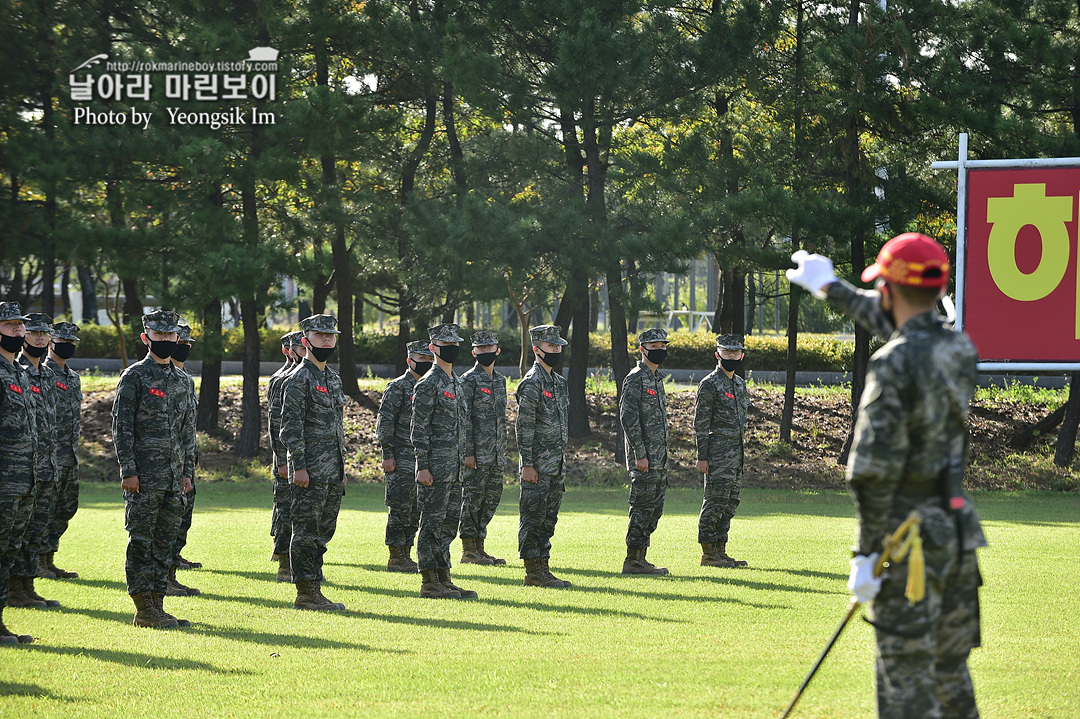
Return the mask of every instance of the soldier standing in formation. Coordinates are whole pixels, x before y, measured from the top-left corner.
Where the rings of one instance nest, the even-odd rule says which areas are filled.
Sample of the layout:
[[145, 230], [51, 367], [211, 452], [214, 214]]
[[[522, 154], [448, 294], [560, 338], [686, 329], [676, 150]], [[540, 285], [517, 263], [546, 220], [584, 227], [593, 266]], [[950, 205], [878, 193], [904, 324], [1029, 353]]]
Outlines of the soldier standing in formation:
[[383, 393], [376, 424], [376, 434], [382, 450], [382, 468], [385, 478], [385, 503], [388, 508], [385, 540], [389, 553], [387, 569], [394, 572], [417, 573], [418, 565], [411, 559], [411, 552], [420, 523], [420, 514], [417, 504], [416, 464], [411, 435], [413, 394], [416, 382], [430, 370], [434, 363], [434, 356], [428, 341], [418, 340], [407, 344], [406, 372], [388, 383]]
[[465, 454], [462, 487], [462, 502], [459, 532], [463, 548], [460, 562], [484, 565], [505, 565], [506, 561], [488, 554], [484, 545], [487, 534], [487, 527], [499, 505], [503, 491], [503, 467], [505, 463], [506, 415], [507, 400], [506, 377], [494, 370], [494, 362], [500, 352], [497, 333], [480, 329], [472, 334], [472, 353], [477, 363], [460, 378], [469, 416], [465, 429]]
[[339, 333], [336, 318], [320, 313], [304, 319], [300, 324], [308, 356], [285, 381], [280, 437], [288, 452], [288, 464], [293, 480], [291, 511], [290, 569], [297, 592], [294, 608], [314, 610], [345, 610], [345, 605], [328, 600], [321, 591], [323, 556], [334, 534], [345, 486], [343, 409], [345, 398], [339, 374], [326, 364], [336, 345]]
[[273, 504], [270, 534], [275, 541], [271, 561], [278, 561], [277, 582], [293, 583], [289, 559], [291, 536], [290, 506], [291, 502], [291, 482], [288, 470], [287, 450], [280, 437], [282, 408], [284, 395], [283, 386], [288, 377], [298, 368], [302, 360], [295, 349], [301, 345], [302, 332], [291, 332], [281, 336], [281, 351], [285, 358], [285, 364], [270, 377], [268, 384], [268, 430], [272, 452], [271, 472], [273, 484]]
[[[977, 350], [967, 336], [944, 325], [935, 306], [947, 286], [950, 273], [949, 257], [935, 240], [917, 233], [905, 233], [888, 241], [860, 278], [865, 282], [876, 281], [875, 291], [861, 291], [836, 278], [829, 259], [801, 251], [792, 256], [799, 269], [787, 271], [789, 279], [850, 314], [862, 325], [888, 342], [871, 357], [854, 431], [847, 472], [849, 488], [855, 502], [859, 525], [848, 587], [859, 600], [870, 605], [877, 646], [877, 699], [879, 716], [888, 719], [941, 716], [975, 718], [979, 715], [967, 662], [971, 649], [980, 645], [979, 587], [982, 583], [975, 550], [987, 544], [970, 496], [962, 489], [968, 439], [967, 416], [977, 377]], [[913, 510], [920, 516], [925, 565], [925, 598], [911, 605], [905, 596], [909, 563], [891, 563], [886, 578], [873, 576], [885, 535], [894, 532]]]
[[128, 367], [120, 376], [112, 411], [113, 442], [119, 464], [125, 503], [125, 528], [129, 534], [125, 567], [128, 592], [137, 609], [133, 622], [137, 627], [172, 628], [190, 623], [164, 612], [163, 605], [174, 546], [183, 515], [182, 494], [190, 490], [194, 467], [194, 419], [188, 387], [170, 361], [177, 344], [180, 317], [175, 312], [159, 310], [143, 316], [141, 341], [149, 347], [145, 359]]
[[657, 369], [667, 357], [667, 332], [662, 329], [650, 329], [641, 333], [638, 339], [641, 358], [624, 380], [619, 417], [626, 441], [626, 465], [630, 474], [629, 523], [626, 538], [627, 554], [622, 567], [622, 574], [667, 575], [668, 570], [648, 562], [646, 555], [651, 537], [663, 512], [667, 483], [668, 451], [668, 429], [667, 406], [663, 374]]
[[699, 519], [698, 540], [702, 547], [701, 566], [744, 567], [748, 562], [734, 559], [726, 553], [730, 524], [740, 501], [744, 456], [744, 438], [749, 401], [744, 379], [735, 373], [741, 368], [744, 356], [743, 337], [737, 334], [724, 334], [717, 338], [715, 355], [720, 365], [700, 382], [697, 394], [694, 424], [697, 452], [697, 471], [704, 473], [704, 497]]
[[453, 372], [453, 363], [459, 355], [461, 338], [457, 324], [441, 324], [428, 330], [431, 348], [436, 364], [415, 384], [412, 410], [411, 435], [416, 462], [417, 502], [420, 515], [417, 543], [418, 568], [422, 576], [420, 596], [426, 598], [476, 598], [477, 592], [456, 586], [450, 578], [450, 545], [457, 532], [461, 508], [461, 469], [464, 458], [464, 436], [467, 413], [460, 382]]
[[67, 366], [67, 360], [73, 357], [78, 340], [79, 325], [68, 322], [58, 322], [53, 325], [53, 334], [46, 364], [56, 397], [56, 461], [57, 487], [55, 504], [49, 525], [46, 547], [39, 563], [37, 574], [38, 578], [57, 579], [77, 578], [79, 573], [62, 569], [55, 565], [54, 560], [61, 538], [78, 509], [80, 483], [79, 470], [79, 443], [81, 428], [81, 380], [79, 374]]
[[571, 582], [554, 577], [549, 566], [551, 544], [565, 487], [564, 451], [568, 438], [568, 414], [569, 400], [565, 378], [555, 370], [562, 361], [562, 348], [568, 343], [559, 336], [559, 327], [552, 325], [540, 325], [529, 330], [536, 361], [517, 386], [518, 415], [516, 423], [521, 481], [518, 536], [519, 556], [524, 560], [526, 572], [523, 585], [559, 588], [571, 586]]
[[[184, 506], [184, 510], [173, 551], [166, 592], [168, 596], [197, 596], [201, 592], [196, 588], [179, 583], [175, 572], [179, 569], [200, 568], [203, 564], [183, 559], [181, 553], [187, 542], [187, 534], [191, 526], [196, 493], [194, 470], [190, 490], [182, 494], [181, 498]], [[193, 420], [190, 429], [189, 442], [192, 446], [197, 470], [199, 456], [195, 436], [195, 419], [197, 415], [197, 395], [193, 378], [184, 368], [194, 343], [191, 333], [191, 326], [181, 317], [179, 323], [178, 343], [171, 358], [174, 367], [185, 386], [190, 400]]]
[[0, 302], [0, 645], [6, 645], [33, 642], [33, 636], [14, 634], [3, 623], [3, 609], [8, 606], [11, 569], [32, 510], [36, 468], [37, 426], [30, 399], [31, 387], [26, 371], [16, 362], [16, 355], [23, 346], [27, 319], [17, 302]]

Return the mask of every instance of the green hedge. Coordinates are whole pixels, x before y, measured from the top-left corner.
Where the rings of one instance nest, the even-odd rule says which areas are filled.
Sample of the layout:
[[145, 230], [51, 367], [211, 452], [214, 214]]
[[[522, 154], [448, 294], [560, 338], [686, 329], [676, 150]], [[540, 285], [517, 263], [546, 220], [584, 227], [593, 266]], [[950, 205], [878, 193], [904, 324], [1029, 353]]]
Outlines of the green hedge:
[[[799, 371], [845, 371], [851, 368], [854, 343], [826, 335], [801, 334], [799, 338], [797, 354]], [[669, 355], [664, 367], [683, 369], [711, 369], [717, 363], [714, 356], [716, 335], [706, 332], [677, 331], [670, 334]], [[755, 336], [746, 337], [746, 369], [762, 371], [780, 371], [786, 369], [787, 337]], [[362, 331], [355, 335], [356, 358], [360, 364], [395, 364], [397, 335]], [[81, 327], [77, 357], [119, 358], [119, 348], [114, 327], [86, 325]], [[589, 367], [610, 367], [609, 339], [606, 331], [590, 334]], [[280, 336], [290, 330], [283, 328], [261, 328], [260, 333], [261, 360], [274, 361], [280, 359]], [[499, 332], [502, 353], [498, 365], [515, 366], [520, 352], [520, 337], [516, 330]], [[224, 359], [240, 361], [243, 357], [243, 333], [239, 328], [224, 331]], [[194, 327], [196, 342], [190, 359], [201, 360], [203, 345], [201, 328]], [[127, 328], [129, 358], [136, 356], [138, 337], [135, 328]], [[637, 362], [636, 335], [628, 339], [627, 352], [632, 364]]]

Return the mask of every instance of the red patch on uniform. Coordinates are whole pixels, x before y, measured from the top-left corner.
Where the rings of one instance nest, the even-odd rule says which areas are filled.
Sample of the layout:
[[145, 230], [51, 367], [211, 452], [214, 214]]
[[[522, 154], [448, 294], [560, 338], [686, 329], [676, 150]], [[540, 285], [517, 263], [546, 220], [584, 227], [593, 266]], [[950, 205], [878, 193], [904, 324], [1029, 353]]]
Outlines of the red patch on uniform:
[[483, 393], [490, 395], [492, 394], [492, 390], [488, 388], [480, 388]]
[[35, 393], [37, 394], [41, 394], [41, 389], [36, 386], [31, 385], [30, 389]]
[[65, 391], [69, 389], [67, 385], [61, 382], [57, 381], [56, 384], [57, 387]]
[[165, 398], [165, 392], [159, 389], [151, 388], [148, 390], [150, 394], [161, 398]]
[[410, 395], [409, 398], [410, 403], [412, 400], [413, 402], [414, 397], [415, 396]]
[[322, 386], [316, 385], [316, 390], [325, 394], [328, 394], [328, 390], [326, 387]]
[[725, 398], [726, 397], [730, 399], [734, 399], [735, 397], [732, 393], [724, 391]]
[[652, 396], [656, 396], [657, 394], [656, 390], [648, 388], [646, 388], [646, 392]]
[[20, 386], [17, 385], [13, 383], [9, 383], [9, 389], [17, 393], [21, 394], [24, 392], [23, 391]]
[[543, 394], [543, 395], [548, 398], [552, 398], [555, 396], [550, 392], [544, 389]]
[[450, 399], [456, 399], [455, 395], [452, 393], [448, 391], [443, 391], [443, 396]]

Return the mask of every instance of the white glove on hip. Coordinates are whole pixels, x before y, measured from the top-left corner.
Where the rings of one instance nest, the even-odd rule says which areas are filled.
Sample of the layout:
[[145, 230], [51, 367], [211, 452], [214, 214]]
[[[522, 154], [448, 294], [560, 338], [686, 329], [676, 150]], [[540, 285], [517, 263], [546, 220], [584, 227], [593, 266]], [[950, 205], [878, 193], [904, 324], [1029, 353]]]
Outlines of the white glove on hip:
[[874, 553], [868, 556], [862, 555], [854, 557], [850, 560], [851, 571], [848, 582], [848, 589], [860, 603], [867, 603], [873, 600], [879, 593], [882, 581], [879, 577], [874, 577], [874, 569], [880, 553]]
[[825, 295], [824, 288], [836, 281], [832, 260], [817, 254], [810, 254], [804, 250], [800, 250], [792, 254], [791, 260], [797, 264], [799, 268], [786, 270], [786, 275], [789, 281], [802, 287], [816, 296], [820, 299], [824, 299]]

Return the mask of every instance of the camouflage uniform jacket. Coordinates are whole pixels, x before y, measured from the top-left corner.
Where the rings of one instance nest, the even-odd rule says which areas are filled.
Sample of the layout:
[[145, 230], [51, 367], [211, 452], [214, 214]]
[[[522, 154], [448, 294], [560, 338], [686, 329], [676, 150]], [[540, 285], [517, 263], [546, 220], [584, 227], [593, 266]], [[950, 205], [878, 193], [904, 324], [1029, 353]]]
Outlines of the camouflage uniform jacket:
[[283, 383], [283, 407], [288, 407], [290, 411], [280, 413], [280, 439], [287, 449], [289, 470], [307, 469], [311, 482], [344, 482], [344, 442], [343, 411], [345, 397], [338, 372], [328, 366], [323, 371], [307, 358]]
[[79, 442], [81, 431], [81, 403], [83, 396], [81, 389], [81, 379], [77, 372], [68, 367], [62, 367], [54, 362], [48, 361], [43, 365], [50, 373], [56, 397], [56, 426], [57, 466], [62, 468], [79, 465]]
[[[178, 373], [185, 386], [189, 398], [191, 409], [191, 422], [188, 431], [187, 444], [195, 465], [198, 465], [199, 457], [196, 434], [196, 424], [198, 408], [198, 397], [193, 376], [185, 370], [174, 366], [173, 371]], [[193, 480], [195, 479], [194, 474], [188, 476]]]
[[[971, 550], [987, 544], [971, 499], [964, 493], [964, 507], [954, 514], [944, 507], [940, 484], [952, 461], [962, 467], [966, 459], [968, 408], [976, 384], [978, 352], [965, 334], [946, 328], [934, 311], [910, 319], [871, 357], [865, 386], [860, 403], [846, 476], [859, 514], [858, 553], [865, 554], [880, 550], [883, 536], [897, 527], [913, 509], [918, 509], [923, 521], [922, 534], [927, 546], [946, 546], [957, 532], [955, 519], [959, 518], [964, 549]], [[866, 311], [866, 293], [850, 292], [846, 295]], [[830, 289], [830, 299], [839, 296]]]
[[180, 492], [182, 477], [193, 478], [195, 460], [190, 440], [195, 420], [187, 384], [175, 368], [166, 371], [166, 365], [160, 365], [148, 354], [144, 359], [128, 367], [120, 376], [112, 410], [113, 440], [122, 478], [138, 475], [141, 489]]
[[507, 396], [506, 377], [495, 370], [490, 378], [484, 367], [477, 363], [461, 376], [461, 383], [471, 420], [466, 423], [465, 442], [465, 456], [474, 456], [478, 466], [500, 466], [505, 463], [506, 419]]
[[25, 371], [30, 382], [30, 396], [37, 420], [37, 433], [38, 439], [36, 464], [38, 469], [36, 481], [54, 481], [58, 479], [56, 472], [57, 441], [56, 422], [56, 392], [53, 384], [51, 372], [41, 363], [36, 369], [26, 356], [21, 356], [19, 361]]
[[518, 404], [518, 414], [515, 427], [520, 456], [518, 467], [531, 466], [541, 475], [557, 476], [562, 474], [564, 454], [568, 436], [568, 414], [569, 400], [566, 381], [556, 370], [549, 373], [536, 361], [519, 383], [515, 394]]
[[709, 461], [711, 473], [721, 469], [738, 470], [742, 468], [743, 456], [742, 450], [749, 400], [744, 379], [738, 375], [734, 375], [729, 379], [722, 368], [718, 367], [700, 382], [697, 393], [694, 423], [698, 461]]
[[446, 373], [436, 363], [414, 386], [411, 419], [411, 436], [416, 462], [416, 471], [430, 470], [436, 479], [449, 478], [464, 461], [464, 441], [468, 412], [460, 381], [455, 375]]
[[414, 472], [415, 458], [411, 436], [413, 390], [417, 381], [412, 371], [407, 370], [404, 374], [388, 383], [384, 391], [377, 416], [376, 435], [381, 446], [383, 459], [395, 459], [396, 471], [405, 472]]
[[667, 466], [668, 452], [668, 426], [666, 394], [663, 380], [666, 375], [660, 371], [653, 372], [642, 360], [624, 379], [619, 417], [626, 440], [626, 465], [628, 470], [636, 470], [635, 461], [643, 459], [649, 460], [649, 472], [664, 470]]
[[287, 463], [287, 449], [282, 442], [280, 436], [281, 422], [284, 394], [284, 383], [299, 366], [287, 363], [277, 370], [270, 378], [268, 385], [267, 403], [268, 407], [268, 431], [273, 455], [272, 466], [274, 472], [276, 473], [277, 468]]
[[31, 493], [35, 479], [36, 469], [37, 425], [30, 398], [31, 393], [29, 377], [21, 366], [0, 358], [0, 496], [21, 496]]

